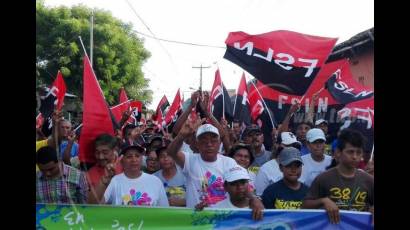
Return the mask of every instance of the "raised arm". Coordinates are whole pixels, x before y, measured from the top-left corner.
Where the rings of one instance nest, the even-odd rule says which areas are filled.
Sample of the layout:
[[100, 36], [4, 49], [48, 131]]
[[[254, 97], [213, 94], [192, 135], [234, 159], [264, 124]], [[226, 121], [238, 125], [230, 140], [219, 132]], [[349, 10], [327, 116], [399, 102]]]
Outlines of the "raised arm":
[[191, 102], [189, 106], [181, 115], [177, 120], [173, 128], [172, 133], [176, 136], [179, 132], [187, 119], [193, 108], [195, 108], [196, 104], [198, 103], [199, 97], [199, 91], [197, 91], [192, 94], [191, 95]]
[[313, 94], [312, 98], [312, 102], [310, 103], [308, 112], [306, 116], [306, 120], [304, 121], [308, 122], [313, 123], [314, 113], [314, 109], [319, 96], [319, 93], [314, 93], [316, 94]]
[[289, 123], [292, 116], [299, 108], [300, 107], [300, 103], [296, 103], [298, 104], [292, 104], [282, 123], [279, 127], [277, 131], [277, 134], [280, 135], [280, 133], [285, 132], [289, 130]]
[[76, 136], [74, 131], [71, 131], [67, 138], [68, 139], [68, 143], [62, 155], [63, 155], [63, 162], [68, 165], [71, 165], [71, 154], [72, 148], [76, 139]]
[[174, 139], [168, 146], [167, 148], [167, 152], [175, 161], [181, 168], [183, 168], [185, 163], [185, 154], [179, 151], [181, 149], [184, 139], [194, 134], [197, 129], [202, 123], [205, 119], [200, 120], [202, 119], [197, 118], [196, 120], [186, 120], [182, 128], [178, 133], [178, 134]]

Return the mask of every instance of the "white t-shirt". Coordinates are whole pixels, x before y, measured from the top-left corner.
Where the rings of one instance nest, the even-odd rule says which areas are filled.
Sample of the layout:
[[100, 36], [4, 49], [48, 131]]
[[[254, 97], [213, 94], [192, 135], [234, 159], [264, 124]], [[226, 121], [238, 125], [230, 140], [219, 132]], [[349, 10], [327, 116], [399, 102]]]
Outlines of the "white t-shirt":
[[183, 168], [183, 172], [186, 177], [186, 203], [188, 208], [193, 208], [203, 200], [207, 201], [208, 205], [212, 205], [226, 198], [225, 193], [223, 176], [226, 171], [238, 164], [231, 158], [218, 154], [217, 155], [217, 160], [213, 162], [209, 162], [203, 161], [200, 154], [191, 154], [184, 152], [185, 158], [185, 163]]
[[329, 155], [324, 154], [324, 159], [320, 162], [315, 161], [311, 156], [311, 154], [306, 154], [301, 157], [303, 162], [302, 171], [302, 173], [300, 178], [304, 181], [305, 185], [310, 186], [314, 179], [321, 173], [327, 170], [325, 168], [331, 164], [332, 157], [328, 156]]
[[187, 143], [183, 142], [183, 143], [180, 150], [182, 152], [184, 152], [192, 154], [194, 153], [193, 151]]
[[279, 168], [279, 164], [277, 163], [276, 159], [272, 159], [264, 164], [262, 166], [259, 170], [256, 177], [255, 184], [256, 190], [256, 194], [257, 196], [261, 196], [263, 192], [269, 185], [274, 183], [282, 179], [283, 175]]
[[104, 199], [107, 204], [120, 205], [127, 205], [150, 206], [169, 206], [168, 200], [166, 194], [163, 184], [160, 179], [155, 176], [147, 174], [142, 172], [141, 176], [137, 178], [133, 179], [126, 177], [124, 173], [119, 174], [113, 177], [104, 194]]
[[216, 204], [211, 206], [211, 208], [223, 208], [240, 209], [249, 209], [249, 207], [246, 207], [240, 208], [232, 204], [232, 202], [230, 200], [229, 195], [227, 198], [222, 201], [221, 201]]

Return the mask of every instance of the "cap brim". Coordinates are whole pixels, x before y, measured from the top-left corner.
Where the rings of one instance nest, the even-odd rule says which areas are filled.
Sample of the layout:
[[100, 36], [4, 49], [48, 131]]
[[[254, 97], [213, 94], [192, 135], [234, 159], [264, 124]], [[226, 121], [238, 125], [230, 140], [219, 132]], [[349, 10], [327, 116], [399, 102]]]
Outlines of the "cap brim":
[[321, 140], [326, 141], [326, 139], [322, 137], [316, 137], [318, 138], [314, 138], [308, 141], [311, 143], [312, 143], [318, 140]]
[[291, 163], [296, 161], [301, 163], [303, 166], [303, 161], [299, 158], [292, 158], [287, 160], [279, 163], [282, 164], [280, 165], [286, 166], [290, 164], [291, 164]]
[[120, 155], [123, 155], [126, 151], [130, 149], [134, 149], [138, 150], [141, 154], [143, 154], [145, 150], [146, 149], [140, 146], [134, 145], [130, 146], [129, 146], [121, 150]]

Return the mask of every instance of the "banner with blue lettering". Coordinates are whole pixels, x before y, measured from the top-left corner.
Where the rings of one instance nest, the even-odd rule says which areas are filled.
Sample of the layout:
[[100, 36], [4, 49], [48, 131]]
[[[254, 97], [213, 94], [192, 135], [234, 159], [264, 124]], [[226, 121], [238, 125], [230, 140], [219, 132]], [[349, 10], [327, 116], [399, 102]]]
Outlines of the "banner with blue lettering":
[[226, 230], [231, 229], [268, 229], [277, 230], [304, 229], [308, 230], [327, 229], [342, 229], [353, 230], [358, 229], [362, 230], [373, 229], [371, 222], [371, 214], [367, 212], [340, 211], [341, 221], [339, 224], [331, 224], [328, 219], [328, 216], [324, 210], [265, 210], [263, 220], [259, 221], [255, 221], [251, 219], [251, 210], [215, 209], [207, 209], [203, 211], [196, 211], [186, 208], [135, 207], [125, 206], [91, 205], [67, 205], [45, 204], [36, 204], [36, 229], [80, 229], [84, 230], [99, 229], [149, 229], [179, 230], [184, 229], [222, 229]]

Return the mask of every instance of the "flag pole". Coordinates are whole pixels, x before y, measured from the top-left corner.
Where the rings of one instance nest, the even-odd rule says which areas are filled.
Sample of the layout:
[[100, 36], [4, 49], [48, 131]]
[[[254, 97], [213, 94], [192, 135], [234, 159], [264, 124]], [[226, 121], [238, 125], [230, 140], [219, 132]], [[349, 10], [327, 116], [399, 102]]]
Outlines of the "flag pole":
[[252, 83], [260, 97], [263, 103], [263, 104], [265, 107], [268, 113], [270, 120], [272, 124], [272, 126], [276, 128], [274, 122], [273, 124], [273, 120], [270, 113], [269, 109], [266, 104], [262, 96], [256, 86], [253, 82], [252, 79], [250, 82]]
[[221, 80], [221, 88], [222, 92], [223, 104], [223, 112], [222, 116], [225, 120], [225, 104], [224, 89], [222, 79]]
[[81, 36], [78, 36], [81, 44], [84, 52], [87, 57], [88, 57], [88, 55], [86, 51], [85, 47], [82, 40]]
[[374, 145], [373, 143], [372, 150], [371, 154], [370, 159], [373, 160], [374, 150]]

